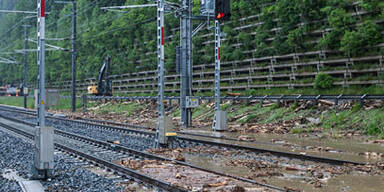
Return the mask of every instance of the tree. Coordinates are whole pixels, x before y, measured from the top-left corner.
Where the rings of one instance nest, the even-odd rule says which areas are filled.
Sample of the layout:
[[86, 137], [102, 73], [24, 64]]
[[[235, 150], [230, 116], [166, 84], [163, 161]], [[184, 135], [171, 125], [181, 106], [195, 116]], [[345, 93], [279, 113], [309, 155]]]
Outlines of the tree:
[[333, 85], [334, 79], [328, 74], [322, 73], [318, 73], [320, 74], [317, 74], [315, 79], [314, 86], [315, 89], [328, 89], [332, 87]]

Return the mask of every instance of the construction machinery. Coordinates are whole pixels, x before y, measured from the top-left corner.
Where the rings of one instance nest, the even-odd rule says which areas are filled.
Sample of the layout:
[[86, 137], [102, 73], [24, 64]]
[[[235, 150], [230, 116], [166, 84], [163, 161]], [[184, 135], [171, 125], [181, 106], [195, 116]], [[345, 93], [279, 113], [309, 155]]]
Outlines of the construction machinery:
[[101, 96], [112, 96], [112, 84], [110, 80], [108, 78], [109, 74], [109, 70], [110, 60], [111, 60], [110, 56], [107, 56], [101, 68], [100, 67], [99, 75], [97, 79], [97, 85], [94, 85], [88, 86], [87, 91], [88, 89], [88, 94], [92, 95]]
[[4, 87], [0, 87], [0, 96], [23, 96], [22, 89], [20, 88], [15, 87], [12, 85], [7, 85]]

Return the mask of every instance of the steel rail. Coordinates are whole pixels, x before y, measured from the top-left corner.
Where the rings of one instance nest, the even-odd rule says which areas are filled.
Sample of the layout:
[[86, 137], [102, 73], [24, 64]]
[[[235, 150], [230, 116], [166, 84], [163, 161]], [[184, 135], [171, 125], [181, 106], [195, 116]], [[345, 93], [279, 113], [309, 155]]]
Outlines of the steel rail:
[[145, 175], [136, 171], [108, 161], [102, 159], [85, 153], [81, 152], [69, 147], [55, 143], [56, 148], [62, 149], [69, 152], [74, 154], [85, 158], [109, 168], [116, 171], [130, 176], [140, 180], [141, 181], [145, 183], [147, 183], [156, 187], [159, 187], [167, 191], [176, 192], [187, 192], [187, 190], [174, 186], [169, 183], [161, 181]]
[[55, 134], [62, 135], [60, 136], [68, 137], [72, 139], [79, 140], [86, 142], [94, 143], [110, 149], [111, 150], [115, 150], [121, 152], [123, 152], [140, 156], [150, 159], [173, 162], [177, 164], [189, 167], [200, 170], [205, 172], [212, 173], [218, 175], [227, 177], [246, 182], [273, 189], [281, 191], [286, 191], [282, 188], [281, 188], [274, 186], [257, 182], [257, 181], [240, 177], [231, 175], [224, 173], [211, 170], [207, 169], [197, 166], [184, 162], [172, 159], [167, 158], [149, 153], [136, 150], [122, 146], [95, 139], [66, 132], [59, 130], [55, 130]]
[[[136, 156], [139, 156], [150, 159], [173, 162], [177, 164], [189, 167], [206, 172], [226, 177], [232, 178], [237, 180], [254, 184], [276, 190], [281, 191], [286, 191], [285, 189], [270, 185], [258, 182], [254, 180], [236, 176], [228, 174], [207, 169], [184, 162], [172, 159], [167, 158], [153, 154], [136, 150], [126, 147], [91, 138], [67, 132], [61, 130], [55, 129], [54, 132], [57, 135], [84, 142], [89, 143], [93, 143], [94, 145], [101, 146], [110, 150], [132, 154]], [[24, 124], [31, 126], [36, 126], [37, 124], [10, 117], [5, 117], [0, 114], [0, 117], [16, 122]], [[23, 132], [20, 129], [19, 132]]]
[[[104, 130], [108, 130], [112, 131], [129, 133], [133, 133], [150, 137], [155, 137], [154, 133], [153, 132], [140, 130], [135, 129], [131, 129], [120, 127], [111, 126], [100, 124], [90, 122], [75, 120], [70, 119], [66, 118], [57, 117], [53, 117], [51, 113], [49, 115], [45, 117], [49, 119], [53, 119], [57, 120], [74, 124], [80, 124], [86, 126], [97, 127]], [[23, 109], [18, 109], [13, 107], [9, 107], [8, 109], [4, 106], [0, 106], [0, 110], [2, 110], [10, 112], [17, 112], [29, 115], [37, 116], [35, 111], [27, 111]], [[124, 124], [128, 127], [135, 128], [139, 128], [143, 126], [140, 126], [132, 125]], [[85, 120], [92, 121], [98, 121], [100, 122], [102, 120], [87, 119]]]
[[243, 142], [247, 142], [251, 143], [260, 144], [276, 146], [279, 146], [280, 144], [273, 143], [269, 142], [253, 141], [240, 140], [238, 139], [228, 137], [224, 137], [208, 135], [193, 133], [186, 132], [180, 131], [175, 132], [178, 134], [188, 135], [192, 136], [203, 137], [215, 139], [219, 139], [231, 141]]
[[[161, 181], [145, 175], [136, 171], [108, 161], [102, 159], [95, 156], [84, 153], [77, 150], [58, 143], [55, 143], [55, 148], [63, 150], [76, 155], [77, 156], [81, 157], [114, 170], [119, 173], [121, 173], [137, 179], [143, 182], [151, 185], [157, 188], [158, 187], [164, 190], [174, 192], [185, 192], [188, 190], [182, 189], [169, 183]], [[0, 122], [0, 126], [11, 131], [24, 136], [28, 138], [33, 140], [35, 136], [32, 134], [13, 127]]]
[[104, 120], [94, 119], [79, 117], [78, 117], [75, 119], [84, 121], [89, 122], [95, 122], [99, 123], [106, 124], [114, 125], [124, 127], [128, 127], [140, 129], [154, 129], [156, 128], [147, 127], [138, 125], [123, 123], [116, 122], [114, 121]]
[[197, 143], [216, 146], [220, 147], [236, 149], [243, 150], [248, 150], [253, 152], [262, 153], [269, 153], [276, 156], [282, 157], [295, 158], [293, 159], [305, 160], [324, 163], [336, 165], [352, 164], [355, 165], [365, 165], [365, 163], [345, 160], [335, 159], [316, 156], [298, 154], [296, 153], [279, 151], [260, 148], [244, 146], [242, 145], [232, 144], [222, 143], [211, 141], [202, 140], [184, 137], [178, 136], [177, 139], [180, 139], [184, 141]]
[[53, 117], [48, 116], [47, 118], [52, 119], [58, 120], [60, 121], [69, 122], [73, 124], [81, 124], [85, 126], [95, 127], [104, 130], [114, 131], [117, 132], [134, 133], [139, 135], [143, 135], [152, 138], [150, 137], [155, 137], [155, 135], [153, 132], [140, 130], [131, 129], [119, 127], [112, 126], [94, 123], [82, 121], [74, 120], [65, 118]]
[[[301, 160], [305, 160], [325, 163], [337, 165], [350, 164], [358, 165], [362, 165], [366, 164], [362, 162], [357, 162], [345, 160], [335, 159], [316, 156], [308, 155], [304, 155], [296, 153], [280, 151], [270, 150], [261, 148], [253, 147], [249, 147], [241, 145], [221, 143], [217, 142], [202, 140], [190, 138], [179, 136], [178, 135], [176, 140], [178, 140], [197, 143], [220, 147], [236, 149], [241, 150], [247, 150], [259, 153], [269, 153], [276, 156], [292, 158]], [[154, 132], [134, 130], [125, 128], [109, 126], [93, 123], [88, 123], [74, 120], [70, 120], [61, 118], [51, 117], [58, 120], [84, 124], [86, 126], [94, 126], [98, 128], [105, 129], [113, 131], [122, 132], [131, 132], [148, 135], [150, 137], [154, 137], [155, 133]]]

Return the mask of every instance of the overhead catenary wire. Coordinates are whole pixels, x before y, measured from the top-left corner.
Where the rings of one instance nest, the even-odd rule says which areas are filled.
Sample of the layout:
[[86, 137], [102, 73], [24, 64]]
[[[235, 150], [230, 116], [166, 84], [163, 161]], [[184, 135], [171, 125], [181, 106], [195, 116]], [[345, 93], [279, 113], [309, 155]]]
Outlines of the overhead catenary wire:
[[[15, 24], [3, 34], [0, 37], [0, 39], [2, 39], [6, 38], [9, 33], [24, 22], [25, 19], [28, 19], [32, 17], [27, 17], [25, 18], [24, 18], [17, 23]], [[93, 5], [95, 5], [99, 3], [99, 0], [95, 0], [91, 2], [84, 6], [84, 8], [80, 9], [81, 10], [77, 13], [79, 14], [83, 13], [87, 11], [93, 7]], [[62, 17], [54, 22], [47, 25], [47, 29], [48, 28], [59, 22], [64, 19], [67, 18], [73, 14], [68, 14], [70, 15], [64, 15], [66, 16]], [[46, 40], [50, 41], [67, 40], [71, 38], [69, 37], [63, 37], [61, 38], [46, 38]], [[0, 46], [0, 50], [7, 50], [11, 47], [12, 47], [17, 43], [14, 41], [10, 44], [8, 44], [8, 46], [1, 48]], [[36, 32], [34, 32], [33, 31], [32, 36], [36, 36]], [[7, 53], [13, 53], [13, 51], [7, 51]], [[35, 11], [37, 10], [36, 8]], [[35, 15], [34, 17], [36, 17]]]

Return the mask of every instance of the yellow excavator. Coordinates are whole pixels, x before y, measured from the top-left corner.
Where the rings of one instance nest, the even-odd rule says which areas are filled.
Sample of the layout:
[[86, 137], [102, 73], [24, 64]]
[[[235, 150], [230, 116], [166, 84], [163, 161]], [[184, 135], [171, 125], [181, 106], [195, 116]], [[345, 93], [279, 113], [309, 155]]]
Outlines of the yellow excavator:
[[97, 86], [95, 85], [88, 86], [87, 91], [88, 89], [88, 94], [92, 95], [101, 96], [112, 96], [112, 84], [110, 80], [108, 78], [109, 74], [109, 70], [110, 60], [111, 60], [110, 56], [107, 56], [99, 72], [99, 75], [97, 81]]

